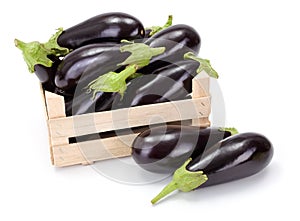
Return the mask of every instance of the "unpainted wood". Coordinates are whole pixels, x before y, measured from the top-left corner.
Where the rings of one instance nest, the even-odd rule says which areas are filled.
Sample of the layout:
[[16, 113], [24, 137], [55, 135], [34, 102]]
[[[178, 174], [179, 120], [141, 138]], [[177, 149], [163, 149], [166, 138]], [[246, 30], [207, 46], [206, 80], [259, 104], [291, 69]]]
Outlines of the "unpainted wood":
[[201, 98], [197, 98], [163, 103], [139, 106], [130, 108], [126, 108], [118, 110], [109, 111], [94, 113], [62, 118], [49, 119], [49, 123], [54, 145], [61, 144], [61, 138], [66, 137], [72, 137], [95, 133], [122, 129], [167, 122], [184, 120], [208, 117], [210, 113], [210, 101], [209, 97], [203, 97]]
[[65, 106], [64, 97], [50, 92], [49, 91], [45, 91], [45, 97], [47, 109], [47, 111], [49, 119], [61, 118], [66, 117], [65, 110]]
[[[193, 78], [192, 83], [192, 98], [194, 99], [202, 97], [208, 97], [210, 98], [209, 86], [210, 84], [210, 79], [206, 72], [202, 71], [202, 72]], [[202, 117], [200, 118], [193, 118], [192, 120], [192, 124], [193, 126], [206, 127], [210, 126], [210, 124], [209, 117]], [[210, 105], [209, 103], [209, 108], [211, 109]]]
[[74, 143], [66, 145], [55, 146], [53, 147], [54, 161], [55, 166], [60, 167], [73, 165], [80, 164], [91, 164], [92, 162], [114, 158], [120, 157], [131, 156], [131, 145], [133, 141], [138, 134], [139, 133], [132, 133], [134, 134], [124, 135], [102, 139], [100, 138], [96, 140], [82, 142], [80, 143]]
[[40, 84], [40, 90], [42, 98], [43, 105], [44, 109], [45, 116], [48, 132], [48, 139], [50, 155], [50, 160], [53, 166], [54, 164], [54, 157], [52, 147], [53, 146], [52, 141], [52, 137], [50, 132], [49, 123], [49, 118], [47, 105], [45, 95], [45, 91], [43, 89], [42, 84]]

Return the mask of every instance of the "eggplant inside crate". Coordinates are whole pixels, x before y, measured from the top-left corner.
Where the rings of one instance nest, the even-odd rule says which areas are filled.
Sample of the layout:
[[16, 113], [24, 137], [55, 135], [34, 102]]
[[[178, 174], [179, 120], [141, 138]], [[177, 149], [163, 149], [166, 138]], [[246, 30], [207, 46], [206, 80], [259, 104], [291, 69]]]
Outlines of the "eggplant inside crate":
[[203, 127], [207, 127], [210, 125], [209, 116], [211, 110], [209, 88], [209, 77], [204, 71], [196, 76], [193, 80], [191, 99], [152, 104], [108, 111], [98, 112], [66, 117], [65, 108], [64, 97], [41, 89], [44, 103], [49, 136], [49, 140], [51, 159], [53, 165], [59, 167], [81, 164], [85, 165], [98, 161], [114, 158], [131, 156], [131, 145], [136, 136], [147, 127], [159, 124], [166, 124], [179, 123]]

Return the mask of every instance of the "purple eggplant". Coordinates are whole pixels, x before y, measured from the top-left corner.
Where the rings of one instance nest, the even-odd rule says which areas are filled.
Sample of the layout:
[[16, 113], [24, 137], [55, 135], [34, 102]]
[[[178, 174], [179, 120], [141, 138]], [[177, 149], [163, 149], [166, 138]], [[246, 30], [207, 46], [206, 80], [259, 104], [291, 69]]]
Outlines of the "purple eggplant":
[[178, 61], [183, 60], [184, 54], [191, 52], [197, 55], [199, 52], [201, 44], [201, 40], [199, 35], [197, 31], [193, 28], [187, 25], [181, 24], [177, 24], [179, 25], [174, 25], [164, 29], [155, 34], [144, 42], [151, 47], [165, 47], [165, 52], [160, 55], [155, 57], [151, 60], [150, 64], [141, 69], [140, 72], [144, 74], [150, 74], [153, 72], [154, 68], [161, 67], [174, 63]]
[[232, 135], [238, 132], [233, 128], [201, 128], [193, 126], [173, 125], [166, 125], [168, 126], [163, 126], [151, 128], [139, 134], [132, 144], [132, 156], [136, 163], [144, 169], [152, 172], [161, 173], [172, 173], [190, 157], [194, 158], [202, 154], [206, 148], [209, 148], [219, 141]]
[[156, 69], [152, 73], [147, 75], [143, 75], [130, 81], [126, 90], [123, 97], [117, 95], [114, 101], [113, 109], [115, 109], [138, 106], [142, 105], [159, 103], [178, 100], [190, 98], [189, 94], [192, 92], [192, 78], [196, 75], [196, 71], [200, 63], [192, 60], [183, 60], [174, 64], [170, 64], [164, 67]]
[[91, 18], [65, 30], [61, 33], [57, 40], [59, 46], [71, 49], [75, 49], [88, 44], [103, 42], [114, 42], [119, 43], [122, 39], [131, 40], [140, 39], [144, 37], [145, 32], [144, 28], [142, 24], [138, 19], [131, 15], [125, 13], [117, 12], [111, 12], [98, 15]]
[[106, 43], [99, 43], [97, 44], [93, 44], [82, 47], [73, 51], [66, 56], [58, 67], [55, 77], [55, 83], [57, 87], [62, 89], [66, 91], [74, 91], [79, 83], [81, 84], [85, 84], [85, 86], [93, 80], [101, 75], [110, 71], [115, 71], [119, 68], [118, 64], [122, 62], [129, 57], [130, 53], [126, 52], [120, 52], [120, 44]]
[[177, 189], [186, 192], [199, 188], [223, 183], [247, 177], [256, 174], [265, 168], [271, 161], [273, 154], [273, 147], [271, 142], [263, 135], [256, 133], [240, 133], [220, 141], [193, 159], [191, 158], [184, 163], [180, 168], [175, 171], [172, 181], [151, 201], [153, 204], [168, 194]]

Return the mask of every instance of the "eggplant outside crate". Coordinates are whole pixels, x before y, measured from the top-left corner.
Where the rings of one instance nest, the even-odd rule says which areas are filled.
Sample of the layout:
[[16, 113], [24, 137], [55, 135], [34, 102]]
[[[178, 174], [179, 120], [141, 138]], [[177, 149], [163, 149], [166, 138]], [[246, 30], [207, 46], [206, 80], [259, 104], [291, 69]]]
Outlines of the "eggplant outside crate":
[[[202, 72], [193, 79], [192, 86], [192, 98], [188, 99], [133, 107], [109, 111], [98, 112], [66, 117], [65, 108], [64, 97], [44, 90], [41, 88], [43, 100], [45, 107], [46, 119], [48, 128], [51, 159], [53, 165], [59, 167], [69, 166], [79, 164], [87, 165], [97, 161], [114, 158], [131, 156], [131, 145], [136, 136], [142, 131], [140, 130], [131, 130], [131, 128], [141, 128], [148, 126], [159, 124], [167, 124], [177, 122], [190, 125], [202, 127], [206, 127], [210, 126], [209, 116], [211, 109], [209, 89], [209, 76], [204, 72]], [[79, 142], [71, 142], [77, 137], [83, 137], [87, 135], [102, 133], [108, 133], [112, 131], [121, 131], [109, 136], [98, 136], [98, 139]]]

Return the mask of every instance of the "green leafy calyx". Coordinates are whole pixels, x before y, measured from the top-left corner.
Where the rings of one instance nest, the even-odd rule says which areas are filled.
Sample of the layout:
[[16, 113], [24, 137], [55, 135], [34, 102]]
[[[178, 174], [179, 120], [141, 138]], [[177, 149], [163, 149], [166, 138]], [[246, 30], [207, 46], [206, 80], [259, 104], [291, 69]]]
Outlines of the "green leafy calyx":
[[161, 199], [170, 193], [176, 190], [177, 189], [183, 192], [187, 192], [191, 191], [200, 186], [208, 180], [207, 176], [203, 173], [203, 171], [192, 172], [187, 170], [186, 167], [191, 161], [192, 159], [190, 158], [178, 169], [174, 172], [173, 178], [171, 182], [154, 198], [151, 201], [152, 204], [154, 204]]
[[205, 71], [210, 77], [214, 78], [218, 78], [219, 76], [218, 74], [212, 67], [209, 60], [200, 58], [196, 56], [191, 52], [189, 52], [184, 55], [184, 59], [189, 59], [194, 60], [198, 62], [199, 62], [199, 66], [197, 70], [197, 72], [198, 74], [203, 71]]
[[130, 65], [134, 64], [138, 66], [138, 68], [141, 68], [148, 65], [152, 57], [162, 54], [165, 50], [165, 47], [161, 47], [153, 48], [143, 43], [139, 43], [127, 42], [129, 44], [126, 44], [120, 47], [120, 51], [123, 52], [130, 52], [131, 54], [125, 61], [119, 64], [120, 65]]
[[63, 29], [59, 28], [57, 32], [53, 35], [51, 37], [48, 42], [44, 43], [41, 43], [37, 41], [26, 43], [20, 40], [16, 39], [14, 40], [15, 46], [21, 50], [23, 54], [24, 59], [28, 67], [29, 71], [29, 72], [33, 73], [34, 71], [34, 67], [36, 64], [40, 64], [47, 67], [51, 67], [53, 63], [53, 61], [47, 56], [51, 55], [58, 56], [56, 57], [64, 56], [69, 53], [69, 49], [62, 47], [60, 47], [57, 43], [57, 39], [63, 31]]
[[104, 92], [119, 92], [122, 97], [127, 87], [126, 83], [126, 79], [135, 74], [138, 67], [137, 65], [128, 65], [124, 70], [119, 73], [113, 72], [109, 72], [105, 74], [100, 76], [96, 79], [88, 84], [86, 88], [87, 88], [88, 92], [93, 92], [93, 100], [95, 97], [96, 93], [101, 91]]

